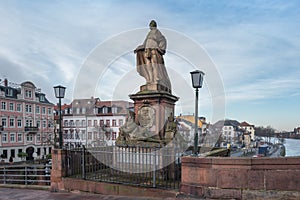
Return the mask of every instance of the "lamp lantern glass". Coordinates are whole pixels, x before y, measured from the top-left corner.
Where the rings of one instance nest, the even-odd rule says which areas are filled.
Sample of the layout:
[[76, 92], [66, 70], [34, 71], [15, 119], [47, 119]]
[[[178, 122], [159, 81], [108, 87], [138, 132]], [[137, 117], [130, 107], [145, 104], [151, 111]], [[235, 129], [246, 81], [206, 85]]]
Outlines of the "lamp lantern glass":
[[203, 80], [205, 74], [203, 74], [205, 73], [199, 70], [194, 70], [196, 71], [191, 72], [192, 84], [194, 88], [202, 88]]
[[65, 91], [66, 87], [59, 85], [57, 86], [55, 86], [54, 89], [56, 98], [64, 98], [65, 94]]

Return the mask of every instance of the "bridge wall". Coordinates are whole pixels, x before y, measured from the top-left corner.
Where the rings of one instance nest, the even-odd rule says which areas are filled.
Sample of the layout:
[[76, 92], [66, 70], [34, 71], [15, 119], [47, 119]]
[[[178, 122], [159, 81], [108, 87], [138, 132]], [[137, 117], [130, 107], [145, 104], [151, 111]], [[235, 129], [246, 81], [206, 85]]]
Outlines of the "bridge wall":
[[206, 198], [237, 199], [273, 199], [300, 199], [300, 157], [278, 158], [239, 158], [217, 157], [182, 157], [182, 178], [180, 190], [182, 194]]

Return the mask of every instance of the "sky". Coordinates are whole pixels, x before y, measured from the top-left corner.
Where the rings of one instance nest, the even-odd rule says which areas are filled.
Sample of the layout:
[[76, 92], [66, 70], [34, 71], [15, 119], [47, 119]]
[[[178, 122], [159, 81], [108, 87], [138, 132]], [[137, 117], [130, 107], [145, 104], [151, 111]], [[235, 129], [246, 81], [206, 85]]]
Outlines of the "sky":
[[271, 126], [278, 130], [292, 130], [300, 125], [300, 100], [300, 1], [294, 0], [269, 1], [209, 0], [141, 1], [76, 0], [42, 1], [37, 0], [11, 1], [0, 0], [0, 80], [7, 78], [11, 84], [31, 81], [44, 92], [51, 102], [56, 103], [52, 86], [60, 84], [67, 87], [66, 97], [62, 102], [69, 103], [76, 97], [88, 98], [92, 96], [105, 100], [130, 100], [128, 95], [137, 92], [145, 80], [135, 71], [135, 56], [133, 52], [137, 45], [142, 43], [148, 31], [148, 24], [153, 19], [157, 20], [159, 30], [166, 36], [168, 44], [165, 62], [172, 84], [172, 93], [180, 98], [176, 105], [176, 114], [194, 114], [194, 90], [191, 85], [190, 71], [199, 69], [205, 72], [204, 85], [200, 92], [199, 110], [201, 116], [207, 117], [207, 121], [213, 123], [221, 117], [247, 122], [256, 126]]

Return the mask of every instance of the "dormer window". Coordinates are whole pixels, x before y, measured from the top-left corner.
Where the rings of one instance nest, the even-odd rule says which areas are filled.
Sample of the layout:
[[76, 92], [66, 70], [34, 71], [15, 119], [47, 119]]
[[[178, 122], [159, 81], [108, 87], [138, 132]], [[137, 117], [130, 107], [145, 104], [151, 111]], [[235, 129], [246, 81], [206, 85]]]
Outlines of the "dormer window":
[[102, 109], [102, 113], [105, 114], [109, 113], [108, 112], [108, 108], [107, 107], [103, 107]]
[[6, 91], [6, 96], [11, 97], [13, 96], [13, 89], [9, 88], [7, 88]]
[[40, 95], [40, 102], [44, 102], [45, 100], [45, 96], [44, 95]]
[[114, 106], [112, 108], [112, 113], [114, 114], [118, 113], [118, 108]]
[[32, 91], [30, 90], [25, 90], [25, 97], [28, 98], [32, 98]]

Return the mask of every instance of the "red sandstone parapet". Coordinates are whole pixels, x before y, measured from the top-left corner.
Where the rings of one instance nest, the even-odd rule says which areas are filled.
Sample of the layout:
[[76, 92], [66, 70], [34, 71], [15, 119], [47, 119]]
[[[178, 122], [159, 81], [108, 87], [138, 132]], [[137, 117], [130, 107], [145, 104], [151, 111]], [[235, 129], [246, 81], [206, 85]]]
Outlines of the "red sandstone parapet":
[[[251, 191], [252, 197], [256, 191], [261, 193], [263, 191], [283, 194], [286, 199], [290, 195], [294, 197], [300, 198], [300, 157], [280, 158], [240, 158], [212, 157], [208, 158], [204, 157], [184, 157], [182, 160], [182, 177], [181, 192], [185, 194], [210, 198], [228, 198], [243, 199], [246, 193], [248, 197]], [[272, 199], [275, 198], [273, 194]], [[278, 198], [281, 198], [279, 194]]]

